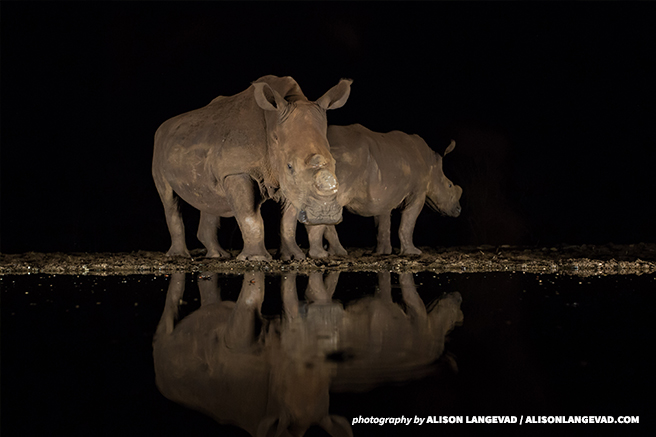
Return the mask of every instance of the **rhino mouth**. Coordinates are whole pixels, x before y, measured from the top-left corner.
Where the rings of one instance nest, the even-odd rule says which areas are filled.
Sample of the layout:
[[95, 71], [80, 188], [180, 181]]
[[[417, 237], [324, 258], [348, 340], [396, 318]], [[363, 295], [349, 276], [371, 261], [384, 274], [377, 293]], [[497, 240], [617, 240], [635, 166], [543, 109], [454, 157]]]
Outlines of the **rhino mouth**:
[[327, 204], [308, 204], [299, 211], [297, 218], [300, 223], [311, 225], [336, 225], [342, 221], [342, 207], [335, 203], [331, 203]]
[[454, 208], [448, 213], [446, 214], [452, 217], [458, 217], [460, 214], [462, 209], [460, 205], [459, 205]]
[[450, 208], [444, 208], [440, 207], [437, 203], [428, 197], [427, 196], [426, 202], [431, 209], [443, 215], [454, 217], [458, 217], [462, 210], [460, 203]]

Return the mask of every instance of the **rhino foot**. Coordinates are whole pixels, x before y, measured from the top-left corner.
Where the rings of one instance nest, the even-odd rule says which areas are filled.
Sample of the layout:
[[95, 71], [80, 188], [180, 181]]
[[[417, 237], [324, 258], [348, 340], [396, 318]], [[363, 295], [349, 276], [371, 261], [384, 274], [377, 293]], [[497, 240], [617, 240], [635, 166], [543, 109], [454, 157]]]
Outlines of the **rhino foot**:
[[299, 250], [281, 250], [281, 252], [280, 256], [283, 261], [300, 260], [304, 260], [306, 257], [302, 250], [298, 249]]
[[376, 248], [375, 255], [388, 255], [392, 254], [392, 250], [391, 245], [390, 247]]
[[400, 252], [400, 255], [421, 255], [422, 253], [423, 252], [419, 249], [415, 247], [411, 247], [411, 248], [402, 249]]
[[314, 259], [324, 259], [329, 257], [330, 256], [329, 252], [322, 248], [320, 249], [313, 249], [311, 248], [309, 252], [309, 256]]
[[335, 256], [347, 256], [348, 254], [348, 252], [342, 247], [334, 248], [331, 246], [328, 251], [329, 254]]
[[238, 255], [237, 260], [244, 261], [248, 260], [251, 261], [271, 261], [273, 257], [269, 254], [256, 254], [248, 253], [243, 251]]
[[205, 256], [207, 258], [219, 259], [222, 258], [230, 258], [231, 256], [228, 252], [222, 249], [220, 250], [208, 250]]
[[182, 257], [191, 258], [190, 252], [185, 248], [186, 249], [178, 249], [170, 248], [168, 252], [166, 254], [167, 257]]

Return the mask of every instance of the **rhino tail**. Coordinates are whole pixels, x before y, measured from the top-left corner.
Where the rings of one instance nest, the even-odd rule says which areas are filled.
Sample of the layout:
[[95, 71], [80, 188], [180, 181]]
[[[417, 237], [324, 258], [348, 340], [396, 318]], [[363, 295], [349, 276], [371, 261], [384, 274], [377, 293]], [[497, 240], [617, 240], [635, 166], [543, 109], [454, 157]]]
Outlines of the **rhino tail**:
[[451, 141], [449, 145], [446, 149], [443, 155], [444, 156], [454, 150], [456, 144], [455, 140], [451, 139]]

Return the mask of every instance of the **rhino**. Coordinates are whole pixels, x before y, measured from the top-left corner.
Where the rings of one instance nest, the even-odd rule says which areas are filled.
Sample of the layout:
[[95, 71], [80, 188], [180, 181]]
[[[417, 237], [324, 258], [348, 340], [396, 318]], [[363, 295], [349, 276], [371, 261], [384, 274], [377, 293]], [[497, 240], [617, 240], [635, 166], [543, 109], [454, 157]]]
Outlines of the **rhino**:
[[297, 220], [306, 224], [336, 224], [342, 220], [342, 207], [335, 201], [338, 184], [335, 174], [335, 162], [328, 148], [326, 110], [339, 108], [345, 104], [350, 94], [351, 79], [343, 79], [316, 101], [309, 101], [293, 78], [268, 75], [256, 80], [245, 90], [233, 96], [218, 96], [206, 106], [174, 117], [164, 122], [155, 132], [152, 175], [164, 208], [172, 243], [167, 256], [191, 256], [186, 246], [184, 226], [178, 206], [178, 198], [183, 199], [201, 212], [197, 236], [207, 250], [206, 257], [219, 258], [231, 256], [218, 244], [217, 233], [221, 217], [236, 217], [245, 245], [237, 258], [241, 260], [272, 260], [264, 245], [264, 227], [260, 207], [265, 200], [272, 199], [295, 211]]
[[[308, 306], [307, 318], [299, 308], [294, 274], [282, 278], [281, 294], [284, 311], [284, 318], [262, 318], [261, 307], [264, 299], [265, 277], [263, 272], [244, 274], [241, 290], [236, 302], [221, 300], [216, 274], [203, 274], [204, 280], [198, 280], [201, 298], [201, 307], [175, 324], [185, 287], [185, 273], [173, 273], [170, 283], [164, 310], [153, 341], [153, 356], [157, 387], [164, 396], [173, 401], [204, 413], [220, 423], [239, 426], [253, 436], [303, 436], [311, 426], [319, 426], [332, 436], [353, 436], [352, 430], [345, 417], [329, 414], [329, 388], [336, 364], [325, 359], [331, 345], [325, 340], [330, 332], [323, 324], [334, 325], [329, 318], [319, 316], [311, 307], [319, 306], [318, 314], [340, 316], [341, 305], [325, 306], [324, 302]], [[330, 309], [323, 312], [321, 306]]]
[[412, 273], [399, 274], [402, 302], [393, 301], [390, 272], [378, 272], [378, 286], [375, 294], [345, 304], [333, 299], [340, 273], [310, 272], [303, 302], [299, 302], [295, 273], [287, 273], [280, 277], [281, 315], [263, 317], [261, 309], [265, 294], [265, 275], [262, 271], [243, 274], [242, 286], [236, 302], [222, 300], [217, 275], [205, 272], [199, 277], [200, 307], [181, 320], [177, 320], [185, 289], [185, 273], [174, 273], [171, 277], [163, 311], [153, 339], [153, 362], [157, 388], [166, 398], [208, 415], [219, 423], [239, 426], [253, 436], [277, 435], [300, 436], [317, 424], [332, 436], [352, 436], [353, 432], [345, 417], [329, 413], [330, 392], [362, 392], [386, 384], [418, 379], [434, 373], [437, 359], [443, 355], [447, 334], [463, 320], [460, 293], [448, 293], [427, 307], [416, 289]]
[[[331, 152], [336, 161], [336, 175], [340, 183], [336, 201], [353, 213], [364, 216], [373, 216], [378, 230], [375, 254], [391, 254], [391, 211], [400, 207], [402, 211], [399, 233], [401, 255], [418, 255], [422, 252], [413, 244], [413, 233], [417, 218], [425, 203], [435, 210], [445, 215], [457, 217], [461, 214], [460, 200], [463, 188], [455, 184], [444, 175], [442, 164], [443, 157], [431, 150], [424, 140], [418, 135], [411, 135], [398, 131], [383, 133], [374, 132], [359, 124], [345, 126], [329, 126], [327, 136], [330, 143]], [[326, 226], [306, 226], [310, 243], [309, 256], [313, 258], [324, 258], [330, 255], [347, 255], [346, 251], [341, 244], [334, 225]], [[283, 259], [304, 258], [304, 254], [295, 241], [296, 223], [293, 219], [294, 210], [289, 209], [284, 212], [282, 222], [287, 228], [282, 231], [281, 251]], [[453, 139], [443, 155], [450, 153], [455, 147]], [[329, 244], [327, 251], [323, 247], [324, 236]]]
[[450, 371], [457, 371], [457, 365], [453, 356], [445, 351], [446, 336], [457, 326], [462, 325], [464, 318], [461, 308], [462, 298], [459, 292], [447, 293], [426, 305], [417, 291], [412, 272], [398, 273], [401, 302], [394, 299], [392, 293], [391, 273], [387, 271], [377, 272], [378, 284], [375, 293], [348, 304], [339, 330], [340, 348], [353, 352], [352, 358], [341, 363], [331, 383], [331, 392], [364, 392], [385, 384], [405, 382], [422, 378], [435, 373], [443, 365]]

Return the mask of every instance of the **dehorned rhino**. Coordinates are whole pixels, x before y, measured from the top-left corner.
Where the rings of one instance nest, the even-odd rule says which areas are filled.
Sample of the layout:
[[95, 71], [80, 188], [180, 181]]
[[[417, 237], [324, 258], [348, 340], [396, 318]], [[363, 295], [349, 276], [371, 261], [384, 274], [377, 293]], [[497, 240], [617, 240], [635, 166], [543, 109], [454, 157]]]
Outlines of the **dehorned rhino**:
[[153, 341], [153, 356], [157, 387], [164, 396], [173, 401], [204, 413], [220, 423], [239, 426], [253, 436], [303, 436], [311, 426], [318, 425], [330, 435], [337, 437], [353, 436], [350, 425], [344, 417], [329, 414], [329, 388], [338, 364], [326, 358], [333, 351], [334, 343], [325, 338], [337, 337], [334, 328], [344, 310], [340, 304], [307, 304], [305, 313], [298, 300], [295, 274], [287, 275], [280, 279], [284, 314], [279, 317], [263, 317], [261, 311], [265, 295], [265, 276], [263, 272], [244, 273], [241, 292], [236, 302], [221, 300], [216, 274], [211, 279], [198, 281], [201, 307], [176, 323], [185, 288], [185, 273], [174, 273], [171, 277], [164, 310]]
[[[416, 221], [425, 203], [445, 215], [456, 217], [462, 212], [459, 200], [462, 194], [462, 188], [454, 184], [444, 175], [441, 156], [430, 149], [424, 140], [417, 135], [411, 135], [398, 131], [383, 133], [374, 132], [358, 124], [347, 126], [329, 126], [327, 134], [332, 154], [336, 161], [336, 174], [340, 183], [337, 198], [338, 203], [354, 213], [363, 216], [373, 216], [378, 230], [376, 254], [391, 254], [391, 210], [402, 207], [399, 235], [402, 255], [412, 255], [422, 253], [413, 243], [413, 234]], [[310, 244], [309, 257], [322, 258], [332, 255], [346, 255], [346, 250], [342, 247], [334, 226], [307, 226]], [[283, 218], [284, 228], [281, 251], [284, 258], [305, 257], [295, 241], [295, 223], [292, 219], [294, 212], [287, 210]], [[444, 155], [452, 151], [456, 145], [453, 140], [445, 151]], [[323, 247], [324, 235], [329, 244], [328, 252]]]
[[261, 204], [268, 199], [274, 199], [297, 211], [297, 220], [307, 224], [335, 224], [341, 221], [342, 207], [335, 201], [338, 184], [334, 173], [335, 165], [326, 136], [327, 125], [326, 110], [342, 107], [348, 98], [352, 81], [345, 78], [313, 103], [307, 99], [294, 79], [290, 77], [263, 76], [244, 91], [232, 96], [218, 96], [206, 106], [169, 119], [160, 126], [155, 134], [152, 174], [164, 208], [172, 243], [167, 256], [189, 256], [185, 241], [184, 226], [178, 207], [178, 196], [202, 212], [197, 236], [207, 249], [206, 257], [226, 257], [230, 255], [218, 244], [217, 233], [220, 217], [236, 217], [245, 244], [237, 259], [271, 260], [264, 244], [264, 226], [260, 210]]
[[262, 311], [268, 281], [263, 271], [243, 274], [241, 289], [236, 302], [222, 299], [217, 274], [204, 273], [197, 282], [201, 306], [180, 319], [186, 281], [184, 272], [171, 275], [163, 312], [153, 340], [153, 360], [156, 384], [161, 393], [170, 400], [202, 412], [220, 423], [239, 426], [253, 436], [302, 436], [317, 424], [330, 436], [354, 436], [346, 417], [330, 414], [330, 392], [360, 392], [391, 383], [400, 383], [434, 374], [436, 360], [444, 353], [446, 336], [463, 318], [460, 293], [450, 293], [427, 305], [417, 291], [412, 273], [399, 273], [401, 300], [393, 299], [390, 272], [379, 272], [376, 293], [345, 304], [333, 298], [339, 279], [340, 272], [315, 272], [310, 273], [303, 301], [299, 301], [296, 273], [288, 272], [280, 277], [281, 312], [263, 316]]

